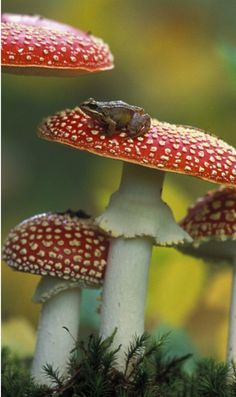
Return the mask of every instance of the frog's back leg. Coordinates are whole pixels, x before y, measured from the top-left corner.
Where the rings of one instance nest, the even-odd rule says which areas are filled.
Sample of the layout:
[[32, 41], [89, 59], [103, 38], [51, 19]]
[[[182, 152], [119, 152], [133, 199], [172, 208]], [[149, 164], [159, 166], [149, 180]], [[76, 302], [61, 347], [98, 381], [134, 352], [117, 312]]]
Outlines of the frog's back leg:
[[149, 130], [151, 123], [151, 119], [149, 115], [147, 114], [141, 114], [135, 113], [133, 116], [133, 117], [128, 124], [128, 128], [130, 133], [130, 136], [139, 136], [144, 134]]

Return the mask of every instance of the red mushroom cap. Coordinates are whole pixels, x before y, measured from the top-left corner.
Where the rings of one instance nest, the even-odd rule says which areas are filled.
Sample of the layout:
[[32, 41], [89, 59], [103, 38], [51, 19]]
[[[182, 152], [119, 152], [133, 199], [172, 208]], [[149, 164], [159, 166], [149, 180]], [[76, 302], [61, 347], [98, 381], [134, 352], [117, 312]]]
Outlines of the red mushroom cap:
[[48, 213], [37, 215], [26, 220], [15, 227], [9, 234], [3, 248], [3, 258], [8, 265], [19, 271], [26, 272], [43, 276], [54, 276], [66, 280], [76, 281], [80, 286], [91, 287], [99, 287], [103, 282], [104, 274], [106, 265], [109, 241], [105, 233], [96, 226], [90, 218], [81, 217], [81, 212], [68, 211], [64, 213]]
[[128, 137], [128, 132], [124, 128], [111, 137], [107, 135], [103, 125], [96, 120], [85, 114], [77, 106], [75, 109], [62, 111], [44, 120], [39, 127], [39, 136], [44, 139], [65, 144], [82, 150], [86, 150], [101, 156], [108, 157], [142, 165], [147, 167], [195, 176], [216, 183], [235, 184], [236, 178], [236, 150], [221, 140], [213, 136], [193, 127], [178, 125], [173, 125], [166, 122], [160, 122], [153, 119], [151, 126], [148, 132], [142, 136], [134, 137]]
[[34, 14], [34, 15], [28, 14], [30, 15], [26, 15], [7, 13], [3, 13], [1, 16], [1, 22], [8, 23], [15, 23], [24, 25], [28, 25], [47, 28], [55, 30], [58, 30], [62, 32], [70, 32], [83, 35], [88, 36], [88, 33], [83, 32], [69, 25], [57, 22], [53, 20], [47, 19], [39, 15]]
[[2, 62], [3, 70], [10, 73], [48, 75], [74, 76], [82, 72], [96, 72], [113, 68], [113, 58], [108, 46], [102, 40], [78, 30], [76, 33], [71, 31], [65, 31], [65, 27], [61, 30], [42, 27], [36, 22], [36, 26], [19, 23], [8, 22], [2, 24], [1, 37], [2, 45]]
[[213, 238], [218, 239], [216, 240], [236, 239], [236, 188], [232, 187], [221, 187], [218, 189], [213, 191], [209, 191], [206, 195], [199, 199], [198, 199], [196, 203], [188, 209], [188, 213], [182, 220], [180, 224], [190, 235], [193, 239], [195, 243], [209, 240]]
[[180, 226], [193, 238], [193, 242], [180, 247], [179, 250], [187, 254], [212, 259], [215, 261], [223, 260], [232, 261], [232, 258], [236, 256], [236, 187], [221, 187], [215, 191], [211, 191], [201, 198], [191, 207], [190, 207], [186, 216], [180, 223]]

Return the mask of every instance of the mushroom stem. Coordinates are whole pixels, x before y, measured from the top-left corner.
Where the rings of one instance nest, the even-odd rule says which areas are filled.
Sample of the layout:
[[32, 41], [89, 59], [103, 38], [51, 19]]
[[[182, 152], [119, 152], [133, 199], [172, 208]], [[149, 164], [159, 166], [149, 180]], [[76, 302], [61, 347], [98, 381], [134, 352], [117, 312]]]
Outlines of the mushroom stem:
[[59, 369], [60, 374], [66, 374], [66, 369], [70, 352], [73, 348], [78, 335], [79, 323], [79, 312], [81, 296], [81, 292], [79, 288], [75, 288], [62, 291], [48, 299], [45, 303], [43, 303], [41, 315], [38, 327], [38, 333], [36, 346], [31, 373], [37, 383], [52, 386], [52, 382], [47, 377], [43, 367], [47, 364], [51, 364], [54, 369]]
[[118, 366], [122, 371], [125, 358], [124, 353], [135, 335], [138, 336], [142, 335], [144, 331], [144, 315], [148, 274], [152, 248], [152, 243], [151, 239], [145, 238], [138, 238], [127, 240], [120, 238], [116, 238], [111, 243], [108, 260], [109, 266], [107, 267], [106, 278], [103, 295], [103, 300], [101, 320], [101, 334], [103, 338], [109, 337], [116, 327], [117, 329], [114, 341], [114, 347], [122, 346], [117, 357]]
[[114, 237], [134, 238], [145, 236], [150, 238], [159, 245], [171, 245], [187, 241], [192, 241], [188, 234], [175, 222], [173, 215], [169, 207], [161, 200], [162, 187], [165, 174], [164, 172], [142, 167], [134, 164], [124, 163], [122, 177], [119, 189], [111, 197], [108, 207], [103, 214], [96, 218], [96, 220], [99, 226]]
[[231, 301], [229, 319], [228, 342], [227, 355], [227, 361], [230, 363], [232, 359], [235, 363], [236, 361], [236, 256], [234, 256], [233, 261], [233, 269], [232, 280], [231, 297]]
[[161, 198], [162, 186], [165, 173], [131, 164], [124, 164], [123, 174], [119, 190], [112, 195], [108, 208], [97, 219], [99, 226], [117, 238], [112, 241], [109, 251], [107, 269], [104, 284], [103, 303], [101, 317], [101, 334], [104, 339], [113, 333], [114, 329], [117, 328], [114, 343], [115, 347], [122, 345], [116, 365], [122, 370], [125, 362], [124, 352], [134, 337], [144, 333], [144, 314], [147, 280], [152, 247], [155, 241], [160, 245], [167, 245], [179, 241], [188, 240], [188, 236], [176, 223], [170, 210]]

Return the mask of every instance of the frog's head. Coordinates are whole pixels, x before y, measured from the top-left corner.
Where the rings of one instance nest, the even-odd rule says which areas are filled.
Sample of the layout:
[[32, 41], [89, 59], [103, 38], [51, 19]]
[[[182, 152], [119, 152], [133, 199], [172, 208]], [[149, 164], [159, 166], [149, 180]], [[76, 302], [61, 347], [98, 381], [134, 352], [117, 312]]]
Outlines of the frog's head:
[[89, 98], [88, 100], [81, 103], [80, 105], [80, 109], [86, 114], [93, 117], [96, 116], [100, 115], [102, 113], [101, 108], [96, 100], [92, 98]]

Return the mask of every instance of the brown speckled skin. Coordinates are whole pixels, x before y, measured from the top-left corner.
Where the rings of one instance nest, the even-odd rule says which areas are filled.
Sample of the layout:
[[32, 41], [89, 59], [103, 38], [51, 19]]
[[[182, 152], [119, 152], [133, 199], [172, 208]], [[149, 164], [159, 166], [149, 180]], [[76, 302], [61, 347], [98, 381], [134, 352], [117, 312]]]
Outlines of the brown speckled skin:
[[109, 241], [105, 233], [96, 227], [91, 219], [78, 217], [76, 213], [69, 211], [64, 213], [47, 213], [34, 216], [16, 226], [9, 234], [3, 248], [3, 258], [9, 266], [16, 270], [44, 276], [55, 276], [61, 279], [75, 281], [82, 286], [93, 287], [99, 287], [103, 282], [104, 274], [106, 265]]
[[134, 137], [129, 137], [128, 131], [124, 128], [119, 130], [111, 137], [107, 136], [105, 128], [103, 124], [82, 112], [77, 106], [75, 109], [59, 112], [43, 121], [39, 128], [39, 136], [50, 141], [66, 144], [75, 148], [88, 151], [104, 157], [108, 157], [142, 165], [147, 167], [184, 174], [195, 176], [212, 182], [233, 185], [236, 183], [236, 150], [232, 147], [221, 140], [213, 136], [193, 127], [177, 125], [173, 125], [166, 122], [160, 122], [153, 119], [149, 131], [142, 136]]

